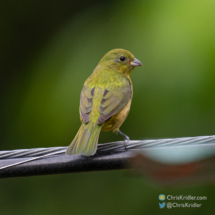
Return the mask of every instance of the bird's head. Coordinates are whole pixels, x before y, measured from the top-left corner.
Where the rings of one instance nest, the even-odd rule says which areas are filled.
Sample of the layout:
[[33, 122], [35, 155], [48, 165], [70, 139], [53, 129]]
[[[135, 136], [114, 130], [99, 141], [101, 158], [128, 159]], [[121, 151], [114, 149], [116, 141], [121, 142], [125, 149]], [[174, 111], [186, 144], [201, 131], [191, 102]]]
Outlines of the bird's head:
[[126, 50], [122, 49], [114, 49], [110, 51], [100, 60], [99, 65], [102, 66], [107, 66], [114, 70], [127, 76], [130, 75], [131, 71], [135, 68], [133, 67], [142, 66], [142, 63], [133, 56], [133, 54]]

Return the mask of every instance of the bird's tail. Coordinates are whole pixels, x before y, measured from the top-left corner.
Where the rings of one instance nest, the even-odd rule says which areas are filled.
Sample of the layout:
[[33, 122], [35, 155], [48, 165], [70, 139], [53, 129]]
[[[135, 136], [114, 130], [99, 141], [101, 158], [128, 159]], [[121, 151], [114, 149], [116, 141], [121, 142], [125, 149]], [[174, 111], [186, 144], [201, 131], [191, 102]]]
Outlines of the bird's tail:
[[82, 154], [86, 156], [91, 156], [95, 154], [96, 153], [98, 140], [101, 129], [101, 125], [95, 124], [95, 123], [91, 121], [86, 124], [84, 123], [83, 122], [79, 130], [71, 144], [69, 146], [66, 153], [68, 155]]

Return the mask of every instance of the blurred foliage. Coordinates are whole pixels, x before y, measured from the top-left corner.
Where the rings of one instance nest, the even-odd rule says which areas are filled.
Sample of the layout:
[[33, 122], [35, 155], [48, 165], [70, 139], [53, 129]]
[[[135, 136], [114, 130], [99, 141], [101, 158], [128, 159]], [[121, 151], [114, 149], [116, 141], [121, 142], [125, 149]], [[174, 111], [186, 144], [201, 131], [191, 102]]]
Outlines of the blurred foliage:
[[[173, 1], [169, 0], [139, 1], [74, 1], [62, 0], [28, 1], [2, 0], [0, 4], [1, 11], [0, 18], [2, 29], [0, 33], [0, 85], [1, 115], [0, 150], [69, 145], [80, 125], [79, 114], [79, 97], [84, 81], [90, 75], [100, 59], [105, 53], [114, 48], [123, 48], [129, 50], [145, 65], [133, 71], [131, 76], [134, 87], [134, 95], [130, 114], [121, 129], [132, 139], [210, 135], [214, 134], [215, 110], [214, 94], [215, 90], [215, 39], [215, 2], [210, 0], [200, 1], [190, 0]], [[206, 195], [209, 199], [202, 203], [201, 209], [174, 209], [175, 215], [186, 211], [190, 214], [202, 214], [203, 211], [211, 214], [214, 199], [211, 185], [205, 185], [173, 189], [157, 187], [142, 180], [118, 171], [108, 172], [86, 173], [2, 180], [0, 187], [0, 202], [2, 214], [60, 214], [64, 213], [87, 214], [130, 214], [157, 213], [158, 209], [158, 195], [162, 193], [176, 195]], [[122, 139], [114, 134], [102, 132], [99, 142], [108, 142]], [[170, 213], [171, 210], [164, 209], [165, 213]]]

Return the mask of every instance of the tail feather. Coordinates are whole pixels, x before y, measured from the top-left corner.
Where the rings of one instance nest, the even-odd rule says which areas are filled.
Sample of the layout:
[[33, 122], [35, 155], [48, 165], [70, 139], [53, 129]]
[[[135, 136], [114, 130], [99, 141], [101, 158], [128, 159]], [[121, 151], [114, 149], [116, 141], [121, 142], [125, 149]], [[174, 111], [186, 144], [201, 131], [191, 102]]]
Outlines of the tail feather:
[[91, 156], [95, 154], [96, 153], [98, 140], [101, 129], [101, 125], [96, 124], [92, 122], [85, 124], [83, 122], [79, 130], [71, 144], [69, 146], [66, 153], [68, 155], [82, 154], [87, 156]]

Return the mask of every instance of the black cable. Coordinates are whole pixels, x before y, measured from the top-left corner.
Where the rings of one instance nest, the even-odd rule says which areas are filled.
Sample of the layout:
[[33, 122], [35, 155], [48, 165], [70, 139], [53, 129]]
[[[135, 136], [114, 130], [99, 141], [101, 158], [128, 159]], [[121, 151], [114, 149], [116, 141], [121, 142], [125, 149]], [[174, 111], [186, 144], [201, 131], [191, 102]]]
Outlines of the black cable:
[[201, 137], [196, 137], [178, 138], [166, 139], [148, 140], [130, 141], [127, 145], [126, 150], [125, 150], [123, 141], [103, 144], [99, 144], [97, 152], [94, 156], [87, 157], [82, 155], [67, 156], [65, 153], [67, 147], [54, 147], [48, 148], [26, 149], [7, 151], [0, 151], [0, 178], [27, 176], [54, 174], [74, 172], [91, 171], [109, 170], [126, 168], [130, 158], [133, 156], [133, 152], [138, 152], [149, 149], [151, 150], [163, 147], [192, 146], [206, 145], [211, 144], [215, 146], [215, 136], [205, 136]]

